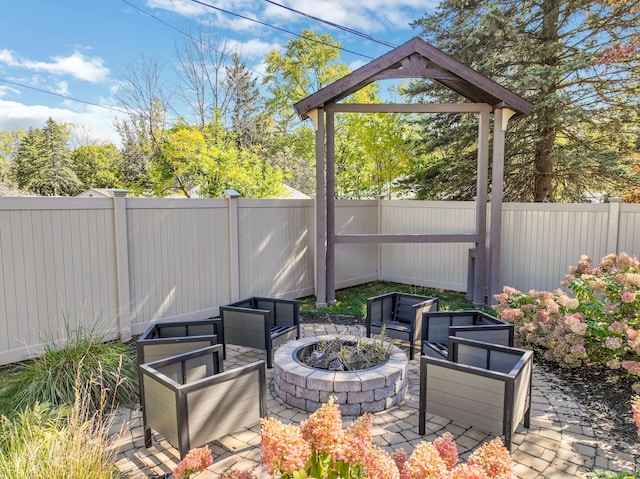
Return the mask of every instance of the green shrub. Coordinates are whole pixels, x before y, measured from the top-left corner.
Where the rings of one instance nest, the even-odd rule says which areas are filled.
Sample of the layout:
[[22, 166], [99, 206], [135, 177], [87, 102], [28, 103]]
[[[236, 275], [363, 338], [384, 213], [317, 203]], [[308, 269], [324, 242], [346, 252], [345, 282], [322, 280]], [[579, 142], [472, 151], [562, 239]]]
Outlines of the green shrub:
[[68, 332], [65, 344], [58, 347], [54, 341], [45, 342], [45, 351], [40, 357], [18, 364], [5, 378], [0, 396], [0, 405], [11, 404], [12, 411], [19, 411], [39, 403], [47, 403], [53, 406], [70, 405], [74, 402], [78, 385], [86, 389], [87, 406], [94, 411], [100, 407], [102, 395], [106, 394], [108, 402], [114, 404], [133, 405], [138, 401], [137, 373], [135, 361], [130, 347], [120, 342], [105, 341], [103, 337], [95, 332], [82, 330], [71, 331], [67, 328]]

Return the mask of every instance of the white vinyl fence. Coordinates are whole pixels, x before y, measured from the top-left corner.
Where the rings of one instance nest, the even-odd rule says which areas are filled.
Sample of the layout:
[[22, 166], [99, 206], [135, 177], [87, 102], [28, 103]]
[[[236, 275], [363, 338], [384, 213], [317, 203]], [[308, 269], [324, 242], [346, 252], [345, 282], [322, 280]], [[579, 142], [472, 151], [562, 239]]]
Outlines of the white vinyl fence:
[[[40, 353], [44, 342], [62, 340], [78, 326], [125, 338], [143, 332], [150, 323], [160, 320], [204, 318], [217, 315], [219, 306], [243, 297], [257, 295], [297, 298], [315, 294], [315, 217], [313, 200], [193, 199], [91, 198], [12, 198], [0, 198], [0, 364], [8, 364]], [[597, 261], [606, 254], [624, 251], [640, 257], [640, 205], [610, 204], [504, 204], [501, 283], [521, 289], [556, 289], [569, 268], [585, 253]], [[466, 289], [469, 244], [401, 244], [367, 245], [340, 244], [336, 246], [336, 286], [342, 288], [379, 279], [461, 291]], [[336, 201], [336, 233], [468, 233], [474, 231], [475, 205], [469, 202], [431, 202], [384, 200]]]

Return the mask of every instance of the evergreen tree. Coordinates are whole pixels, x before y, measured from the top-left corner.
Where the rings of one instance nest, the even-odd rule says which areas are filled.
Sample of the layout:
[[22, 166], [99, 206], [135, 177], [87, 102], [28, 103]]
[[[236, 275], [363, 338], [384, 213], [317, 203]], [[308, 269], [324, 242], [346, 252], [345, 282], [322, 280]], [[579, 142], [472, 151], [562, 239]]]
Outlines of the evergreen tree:
[[12, 174], [17, 186], [22, 189], [46, 196], [71, 195], [77, 194], [80, 190], [82, 185], [73, 169], [70, 150], [67, 146], [69, 133], [66, 127], [49, 118], [46, 125], [43, 129], [30, 129], [22, 140], [12, 166]]
[[264, 110], [264, 102], [257, 85], [257, 81], [245, 64], [241, 62], [239, 55], [235, 52], [232, 56], [232, 64], [226, 67], [225, 85], [227, 89], [231, 94], [231, 132], [236, 136], [239, 147], [250, 147], [264, 144], [267, 139], [268, 124], [269, 120]]
[[[588, 1], [534, 0], [443, 0], [434, 12], [414, 22], [427, 41], [462, 62], [530, 100], [535, 106], [533, 114], [513, 122], [508, 133], [505, 157], [505, 199], [513, 201], [581, 201], [586, 191], [604, 191], [617, 194], [627, 186], [631, 177], [625, 161], [633, 145], [634, 131], [639, 123], [640, 84], [638, 58], [608, 66], [598, 61], [598, 55], [614, 43], [626, 43], [638, 35], [640, 25], [635, 12], [640, 2], [635, 0], [612, 6]], [[476, 120], [469, 114], [449, 117], [433, 116], [422, 122], [423, 135], [420, 144], [424, 156], [410, 183], [426, 198], [429, 191], [444, 197], [470, 199], [475, 193], [475, 143], [477, 139]], [[405, 92], [412, 97], [423, 100], [448, 101], [456, 99], [455, 95], [434, 83], [413, 82]]]

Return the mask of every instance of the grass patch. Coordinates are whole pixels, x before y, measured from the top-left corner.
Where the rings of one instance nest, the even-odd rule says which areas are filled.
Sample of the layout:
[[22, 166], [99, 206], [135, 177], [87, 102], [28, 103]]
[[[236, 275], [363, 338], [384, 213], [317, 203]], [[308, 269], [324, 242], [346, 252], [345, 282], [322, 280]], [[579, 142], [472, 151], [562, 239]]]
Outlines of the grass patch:
[[453, 311], [474, 309], [479, 309], [492, 313], [492, 309], [486, 306], [478, 306], [466, 299], [465, 293], [456, 292], [438, 289], [381, 281], [377, 281], [336, 291], [336, 304], [320, 309], [316, 308], [316, 297], [312, 296], [300, 299], [300, 308], [302, 312], [357, 315], [364, 317], [366, 313], [366, 302], [368, 298], [391, 292], [398, 292], [439, 297], [439, 310], [446, 311]]

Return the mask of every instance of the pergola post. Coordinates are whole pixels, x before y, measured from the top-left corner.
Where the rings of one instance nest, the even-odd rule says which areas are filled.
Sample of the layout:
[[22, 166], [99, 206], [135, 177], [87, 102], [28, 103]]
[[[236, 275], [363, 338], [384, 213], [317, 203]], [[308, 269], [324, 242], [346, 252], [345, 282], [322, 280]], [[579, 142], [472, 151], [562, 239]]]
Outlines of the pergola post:
[[501, 289], [500, 274], [501, 256], [502, 216], [503, 185], [505, 142], [506, 132], [508, 121], [515, 112], [507, 108], [497, 108], [494, 113], [493, 156], [491, 199], [490, 256], [490, 270], [489, 281], [488, 304], [495, 304], [494, 295], [499, 293]]
[[322, 308], [327, 306], [326, 291], [326, 287], [327, 283], [326, 278], [326, 230], [327, 226], [325, 180], [325, 114], [323, 108], [316, 108], [313, 115], [309, 115], [313, 122], [316, 130], [315, 139], [316, 173], [316, 196], [315, 201], [316, 225], [316, 307]]
[[326, 255], [327, 275], [327, 304], [331, 305], [336, 304], [335, 283], [335, 113], [331, 110], [326, 110], [326, 198], [327, 220], [327, 251]]
[[484, 111], [479, 114], [478, 139], [476, 202], [476, 230], [478, 237], [473, 257], [469, 259], [473, 264], [473, 277], [471, 278], [472, 284], [468, 296], [476, 304], [481, 304], [485, 303], [484, 297], [485, 291], [487, 257], [486, 244], [488, 180], [490, 116], [489, 111]]

